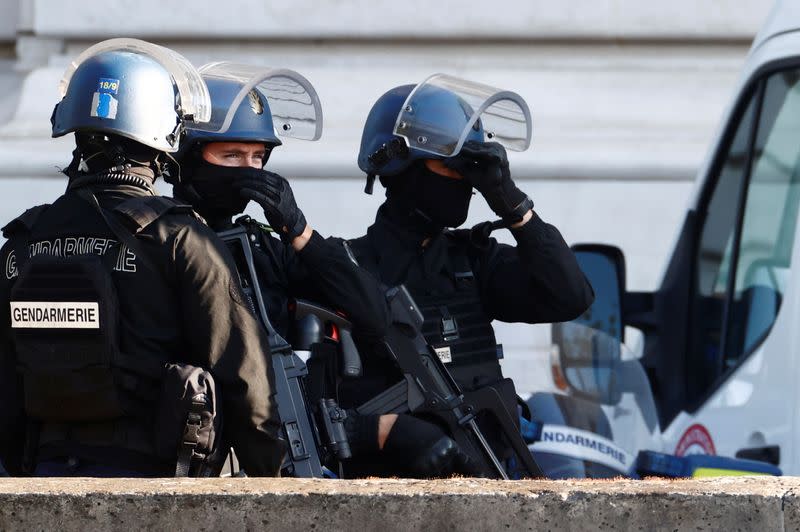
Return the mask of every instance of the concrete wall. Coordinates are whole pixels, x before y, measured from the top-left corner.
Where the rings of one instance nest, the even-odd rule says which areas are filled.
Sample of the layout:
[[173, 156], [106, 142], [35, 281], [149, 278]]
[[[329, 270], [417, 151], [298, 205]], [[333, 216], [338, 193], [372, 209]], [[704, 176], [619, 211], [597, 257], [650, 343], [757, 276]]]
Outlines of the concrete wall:
[[312, 39], [320, 38], [371, 39], [424, 38], [455, 39], [651, 39], [746, 40], [751, 38], [761, 23], [753, 14], [763, 14], [766, 2], [762, 0], [738, 0], [733, 10], [727, 2], [717, 0], [676, 0], [645, 5], [639, 0], [571, 0], [557, 3], [546, 0], [499, 0], [490, 4], [473, 0], [445, 0], [437, 2], [410, 0], [400, 3], [390, 0], [361, 0], [349, 2], [299, 0], [289, 3], [274, 3], [234, 0], [221, 4], [214, 0], [197, 0], [190, 6], [153, 0], [117, 0], [101, 5], [85, 2], [63, 2], [59, 0], [29, 0], [22, 3], [32, 4], [35, 16], [32, 28], [36, 35], [76, 38], [117, 36], [120, 21], [124, 21], [126, 34], [148, 38], [261, 39], [265, 38]]
[[283, 532], [316, 530], [405, 531], [452, 530], [547, 530], [570, 531], [601, 530], [629, 531], [692, 530], [797, 530], [800, 526], [800, 479], [745, 477], [686, 481], [524, 481], [508, 482], [467, 479], [440, 481], [379, 480], [350, 481], [275, 479], [152, 480], [54, 479], [24, 479], [0, 480], [0, 529], [11, 531], [58, 530], [66, 532], [90, 530], [142, 530], [203, 531], [274, 530]]
[[13, 43], [16, 37], [19, 15], [19, 2], [15, 0], [3, 0], [0, 4], [0, 35], [0, 44]]

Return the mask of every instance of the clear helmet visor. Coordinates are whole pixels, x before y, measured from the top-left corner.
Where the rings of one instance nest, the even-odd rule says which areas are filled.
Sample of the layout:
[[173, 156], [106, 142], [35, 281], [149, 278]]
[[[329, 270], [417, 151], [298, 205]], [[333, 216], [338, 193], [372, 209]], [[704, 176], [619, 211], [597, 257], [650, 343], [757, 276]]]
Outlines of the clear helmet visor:
[[251, 95], [253, 90], [259, 91], [268, 101], [276, 134], [280, 136], [305, 140], [317, 140], [321, 137], [323, 124], [321, 104], [315, 90], [309, 81], [297, 72], [287, 69], [276, 69], [225, 62], [214, 62], [202, 66], [199, 70], [205, 80], [210, 84], [215, 80], [221, 80], [239, 86], [238, 90], [215, 93], [211, 118], [207, 123], [188, 126], [193, 129], [219, 134], [227, 133], [242, 102]]
[[207, 122], [211, 117], [211, 101], [206, 85], [197, 69], [182, 55], [170, 49], [141, 40], [128, 38], [115, 38], [98, 43], [82, 52], [77, 58], [72, 61], [66, 70], [59, 84], [59, 90], [62, 98], [66, 95], [68, 87], [74, 73], [81, 64], [88, 59], [103, 53], [115, 51], [125, 51], [147, 56], [158, 62], [170, 74], [178, 91], [180, 102], [180, 112], [186, 123], [197, 122]]
[[458, 154], [466, 140], [474, 139], [478, 135], [482, 135], [484, 141], [498, 142], [511, 151], [524, 151], [530, 146], [532, 131], [532, 118], [527, 103], [519, 94], [444, 74], [435, 74], [416, 86], [407, 98], [396, 120], [394, 134], [405, 139], [409, 147], [443, 157], [450, 157]]

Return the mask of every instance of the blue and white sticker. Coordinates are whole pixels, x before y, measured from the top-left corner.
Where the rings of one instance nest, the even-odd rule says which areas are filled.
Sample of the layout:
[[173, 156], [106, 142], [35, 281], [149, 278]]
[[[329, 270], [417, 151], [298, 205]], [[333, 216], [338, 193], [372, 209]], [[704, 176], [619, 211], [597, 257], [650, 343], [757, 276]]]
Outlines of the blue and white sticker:
[[91, 110], [91, 116], [106, 119], [115, 119], [117, 114], [118, 100], [113, 96], [118, 93], [120, 82], [118, 79], [108, 78], [99, 78], [97, 91], [93, 95]]

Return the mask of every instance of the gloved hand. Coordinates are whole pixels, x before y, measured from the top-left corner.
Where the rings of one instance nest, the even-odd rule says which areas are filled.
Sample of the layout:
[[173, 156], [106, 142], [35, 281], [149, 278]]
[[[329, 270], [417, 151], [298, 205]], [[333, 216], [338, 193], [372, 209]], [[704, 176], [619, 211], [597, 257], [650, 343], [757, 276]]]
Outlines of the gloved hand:
[[233, 181], [232, 186], [237, 189], [242, 196], [258, 203], [263, 209], [267, 221], [285, 243], [289, 244], [305, 230], [307, 223], [302, 211], [298, 208], [288, 181], [278, 174], [264, 170], [255, 170], [247, 176], [239, 178]]
[[446, 478], [455, 475], [461, 475], [469, 477], [477, 477], [482, 476], [470, 457], [464, 453], [453, 439], [445, 435], [427, 448], [409, 464], [410, 476], [417, 478]]
[[451, 438], [437, 425], [409, 415], [400, 414], [387, 439], [383, 449], [396, 463], [404, 465], [405, 474], [413, 478], [443, 478], [458, 474], [468, 476], [481, 476], [477, 467], [468, 455], [464, 453], [455, 441]]
[[491, 209], [509, 225], [520, 221], [526, 212], [533, 208], [533, 202], [514, 183], [510, 174], [509, 165], [506, 152], [503, 146], [495, 142], [482, 143], [475, 141], [468, 141], [463, 146], [460, 152], [455, 156], [444, 160], [445, 166], [457, 171], [466, 179], [483, 195]]

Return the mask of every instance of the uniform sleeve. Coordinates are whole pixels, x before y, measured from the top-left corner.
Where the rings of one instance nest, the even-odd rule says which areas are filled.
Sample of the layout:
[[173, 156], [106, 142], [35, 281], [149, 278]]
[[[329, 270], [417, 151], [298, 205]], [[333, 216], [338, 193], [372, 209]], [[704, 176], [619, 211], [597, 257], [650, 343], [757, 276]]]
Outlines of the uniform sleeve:
[[11, 338], [10, 317], [10, 296], [11, 284], [16, 275], [13, 258], [9, 259], [12, 248], [7, 242], [0, 252], [0, 258], [3, 269], [0, 279], [0, 459], [8, 472], [13, 475], [21, 474], [25, 428], [26, 422], [23, 411], [22, 387], [20, 377], [16, 370], [16, 359]]
[[225, 433], [226, 439], [231, 442], [243, 467], [250, 476], [276, 476], [279, 472], [286, 446], [279, 436], [280, 424], [274, 394], [274, 378], [267, 335], [247, 307], [235, 276], [233, 260], [224, 244], [207, 228], [198, 224], [185, 227], [176, 236], [173, 248], [185, 336], [190, 342], [191, 358], [196, 364], [209, 368], [221, 387]]
[[293, 254], [299, 259], [289, 263], [292, 291], [307, 297], [316, 297], [342, 311], [354, 325], [354, 332], [364, 339], [374, 339], [381, 338], [386, 334], [389, 324], [389, 312], [384, 293], [379, 282], [371, 273], [355, 264], [349, 257], [341, 239], [333, 238], [325, 239], [315, 231], [307, 244], [299, 253]]
[[510, 230], [517, 242], [516, 246], [500, 244], [491, 238], [489, 246], [479, 259], [479, 276], [483, 301], [487, 304], [487, 309], [493, 318], [509, 322], [541, 323], [567, 321], [576, 318], [590, 306], [594, 299], [593, 290], [578, 265], [574, 255], [556, 228], [544, 222], [534, 213], [533, 218], [520, 228]]

